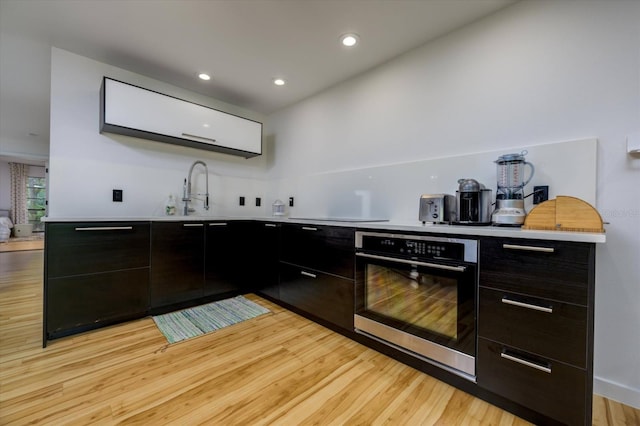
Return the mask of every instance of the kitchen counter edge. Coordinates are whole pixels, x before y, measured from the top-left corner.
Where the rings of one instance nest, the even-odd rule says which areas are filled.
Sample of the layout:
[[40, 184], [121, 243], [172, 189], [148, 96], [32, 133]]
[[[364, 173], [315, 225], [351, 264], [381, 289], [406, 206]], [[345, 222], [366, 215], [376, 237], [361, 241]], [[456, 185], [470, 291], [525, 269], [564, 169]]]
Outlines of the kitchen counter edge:
[[375, 221], [370, 222], [362, 221], [355, 222], [351, 221], [345, 221], [305, 219], [292, 219], [285, 217], [194, 216], [156, 216], [152, 217], [66, 217], [59, 218], [51, 217], [42, 218], [42, 222], [50, 223], [79, 222], [155, 222], [178, 221], [206, 222], [221, 221], [245, 221], [249, 220], [276, 223], [290, 223], [331, 226], [339, 226], [385, 232], [393, 232], [397, 231], [439, 234], [449, 234], [475, 236], [499, 237], [563, 241], [594, 243], [606, 243], [606, 233], [597, 233], [537, 230], [524, 230], [520, 228], [488, 226], [472, 226], [437, 224], [423, 224], [419, 222], [411, 222], [389, 221], [385, 222]]

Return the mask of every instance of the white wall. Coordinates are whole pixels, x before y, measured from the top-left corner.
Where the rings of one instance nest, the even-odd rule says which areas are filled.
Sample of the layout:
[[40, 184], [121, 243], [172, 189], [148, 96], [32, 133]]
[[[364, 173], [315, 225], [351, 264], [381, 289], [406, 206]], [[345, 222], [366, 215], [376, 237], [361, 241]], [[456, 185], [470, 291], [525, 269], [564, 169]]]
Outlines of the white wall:
[[[276, 182], [314, 180], [318, 176], [348, 175], [389, 164], [399, 164], [487, 151], [513, 152], [514, 148], [554, 142], [598, 138], [596, 205], [607, 224], [607, 244], [597, 247], [597, 269], [595, 331], [595, 392], [640, 408], [640, 297], [640, 160], [626, 155], [625, 136], [640, 130], [640, 1], [571, 1], [539, 0], [519, 3], [402, 56], [366, 74], [346, 82], [269, 117], [269, 137], [274, 140], [273, 165], [266, 174]], [[405, 181], [379, 182], [384, 191], [397, 191], [393, 199], [404, 204], [399, 210], [414, 209], [417, 215], [417, 201], [413, 193], [404, 193]], [[578, 156], [563, 154], [564, 172], [551, 177], [556, 181], [572, 180], [577, 170], [593, 166], [579, 163]], [[443, 192], [455, 192], [455, 182], [440, 187]], [[482, 166], [492, 174], [495, 165], [486, 162]], [[546, 165], [537, 163], [540, 174]], [[314, 197], [314, 192], [300, 195]]]
[[[211, 210], [205, 213], [202, 207], [203, 203], [198, 201], [193, 203], [199, 214], [252, 216], [262, 214], [266, 207], [256, 208], [254, 200], [256, 196], [264, 197], [265, 183], [261, 178], [270, 158], [268, 145], [264, 147], [265, 155], [249, 159], [107, 133], [99, 134], [99, 96], [102, 77], [106, 76], [262, 122], [265, 118], [258, 114], [148, 78], [53, 47], [51, 82], [51, 120], [49, 217], [145, 217], [163, 214], [163, 206], [170, 193], [181, 199], [183, 182], [194, 160], [203, 160], [208, 165]], [[194, 191], [205, 193], [205, 186], [202, 169], [199, 165], [194, 170]], [[112, 203], [112, 189], [122, 189], [124, 202]], [[247, 196], [247, 206], [238, 208], [238, 195]]]
[[[49, 104], [41, 102], [42, 95], [49, 93], [50, 45], [4, 33], [0, 40], [0, 91], [2, 95], [0, 99], [0, 155], [43, 161], [48, 157], [49, 133]], [[25, 60], [15, 61], [16, 56]], [[12, 122], [11, 126], [3, 125]]]
[[[487, 152], [419, 160], [384, 165], [310, 174], [270, 180], [270, 198], [285, 200], [292, 195], [297, 199], [296, 206], [288, 209], [290, 217], [309, 217], [313, 218], [332, 217], [359, 217], [392, 219], [395, 223], [418, 224], [418, 200], [422, 194], [446, 193], [454, 195], [458, 187], [457, 181], [462, 178], [474, 178], [493, 191], [491, 196], [495, 199], [496, 179], [496, 168], [494, 161], [502, 154], [527, 152], [526, 160], [534, 165], [535, 171], [531, 180], [525, 187], [525, 194], [531, 193], [536, 185], [549, 185], [549, 197], [554, 198], [558, 195], [570, 195], [596, 205], [597, 140], [593, 139], [578, 140], [517, 147]], [[570, 156], [583, 167], [572, 170], [570, 178], [565, 177], [567, 169], [565, 160]], [[533, 208], [531, 196], [524, 200], [527, 211]], [[528, 179], [530, 172], [526, 166], [524, 179]]]

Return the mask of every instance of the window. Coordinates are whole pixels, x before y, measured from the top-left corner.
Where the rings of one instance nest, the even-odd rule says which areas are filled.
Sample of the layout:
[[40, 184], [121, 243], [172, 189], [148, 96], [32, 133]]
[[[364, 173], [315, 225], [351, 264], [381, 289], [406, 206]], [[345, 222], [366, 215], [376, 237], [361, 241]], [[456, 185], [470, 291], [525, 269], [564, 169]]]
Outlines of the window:
[[33, 230], [36, 232], [40, 232], [44, 231], [44, 224], [39, 220], [45, 215], [46, 201], [46, 181], [44, 177], [33, 177], [29, 176], [27, 179], [27, 201], [28, 223], [33, 224]]

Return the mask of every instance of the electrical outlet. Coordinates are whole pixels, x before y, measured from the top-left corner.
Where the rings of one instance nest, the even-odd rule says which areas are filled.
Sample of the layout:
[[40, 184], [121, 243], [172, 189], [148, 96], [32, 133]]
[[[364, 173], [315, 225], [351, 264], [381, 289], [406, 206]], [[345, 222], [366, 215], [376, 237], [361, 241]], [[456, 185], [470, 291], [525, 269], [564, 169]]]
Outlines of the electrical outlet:
[[240, 206], [244, 206], [245, 204], [245, 198], [244, 196], [240, 196], [239, 199], [239, 204]]
[[293, 207], [294, 205], [294, 197], [289, 197], [289, 207]]
[[260, 207], [261, 205], [261, 199], [260, 197], [256, 197], [255, 201], [255, 205], [256, 207]]
[[123, 190], [119, 189], [113, 189], [112, 194], [112, 201], [115, 202], [122, 202], [123, 200]]
[[535, 204], [539, 204], [543, 202], [548, 200], [548, 193], [549, 187], [547, 186], [534, 186], [533, 202], [534, 206]]

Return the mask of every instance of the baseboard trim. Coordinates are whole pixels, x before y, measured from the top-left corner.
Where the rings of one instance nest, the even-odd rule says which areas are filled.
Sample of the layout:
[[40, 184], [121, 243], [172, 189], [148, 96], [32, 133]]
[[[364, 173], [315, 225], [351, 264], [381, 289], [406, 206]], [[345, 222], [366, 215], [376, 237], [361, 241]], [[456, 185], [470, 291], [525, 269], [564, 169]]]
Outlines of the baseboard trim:
[[594, 376], [594, 393], [635, 408], [640, 410], [640, 389], [635, 389], [624, 385], [600, 378]]

